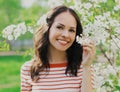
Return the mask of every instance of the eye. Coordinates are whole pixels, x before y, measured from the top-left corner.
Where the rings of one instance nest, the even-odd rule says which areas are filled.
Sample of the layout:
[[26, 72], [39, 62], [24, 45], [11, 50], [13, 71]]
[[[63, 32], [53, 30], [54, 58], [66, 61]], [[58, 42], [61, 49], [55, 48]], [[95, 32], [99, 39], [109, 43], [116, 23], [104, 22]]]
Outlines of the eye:
[[63, 30], [63, 27], [61, 26], [57, 26], [57, 29], [62, 30]]
[[73, 29], [68, 30], [71, 32], [75, 32], [75, 30]]

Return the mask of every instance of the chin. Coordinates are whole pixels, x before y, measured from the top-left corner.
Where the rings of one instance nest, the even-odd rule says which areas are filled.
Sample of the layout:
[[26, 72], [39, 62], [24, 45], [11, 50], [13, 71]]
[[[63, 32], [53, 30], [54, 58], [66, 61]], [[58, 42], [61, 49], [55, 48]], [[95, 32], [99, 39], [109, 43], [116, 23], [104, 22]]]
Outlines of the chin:
[[57, 50], [61, 51], [65, 51], [70, 47], [66, 48], [62, 48], [64, 47], [60, 48], [56, 48]]

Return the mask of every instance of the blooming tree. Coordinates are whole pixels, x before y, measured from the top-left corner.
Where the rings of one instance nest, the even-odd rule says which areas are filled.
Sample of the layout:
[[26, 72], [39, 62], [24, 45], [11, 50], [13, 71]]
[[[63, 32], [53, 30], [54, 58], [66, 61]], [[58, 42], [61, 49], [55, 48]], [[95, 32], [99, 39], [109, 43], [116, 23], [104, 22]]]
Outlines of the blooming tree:
[[[118, 92], [120, 91], [120, 79], [120, 67], [116, 67], [116, 61], [119, 57], [120, 51], [120, 18], [118, 17], [120, 9], [120, 1], [118, 0], [87, 0], [83, 2], [81, 1], [83, 0], [75, 0], [73, 5], [70, 7], [78, 11], [78, 13], [80, 16], [83, 26], [84, 32], [83, 30], [83, 35], [90, 39], [92, 39], [95, 43], [96, 45], [103, 54], [107, 59], [112, 66], [108, 65], [99, 64], [95, 64], [96, 80], [96, 84], [97, 92]], [[82, 38], [78, 37], [78, 42], [81, 43], [81, 39]], [[107, 5], [110, 4], [112, 5]]]
[[[116, 62], [118, 62], [120, 58], [120, 16], [119, 18], [120, 12], [120, 0], [48, 0], [48, 4], [50, 5], [50, 8], [52, 8], [56, 6], [65, 4], [77, 11], [78, 15], [79, 14], [81, 21], [83, 25], [83, 33], [82, 38], [78, 36], [76, 38], [78, 43], [80, 43], [85, 42], [83, 41], [89, 42], [89, 39], [92, 39], [94, 42], [97, 48], [97, 50], [101, 51], [101, 52], [106, 58], [109, 63], [109, 64], [104, 63], [104, 66], [102, 63], [98, 63], [94, 64], [95, 71], [96, 75], [96, 83], [97, 92], [119, 92], [120, 90], [120, 67], [116, 65]], [[3, 31], [3, 37], [7, 38], [9, 40], [15, 40], [21, 35], [26, 33], [26, 31], [33, 33], [33, 27], [31, 26], [26, 26], [26, 24], [24, 22], [17, 25], [10, 25], [6, 27]], [[44, 20], [46, 19], [46, 15], [45, 13], [36, 23], [36, 25], [41, 25], [47, 22]], [[88, 39], [83, 39], [83, 38], [87, 38]]]

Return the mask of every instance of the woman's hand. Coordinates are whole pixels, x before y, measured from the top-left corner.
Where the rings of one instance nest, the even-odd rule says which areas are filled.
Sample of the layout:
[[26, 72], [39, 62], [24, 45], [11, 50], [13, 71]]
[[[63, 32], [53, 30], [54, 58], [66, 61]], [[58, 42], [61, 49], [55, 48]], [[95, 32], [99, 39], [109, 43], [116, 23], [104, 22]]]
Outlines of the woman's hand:
[[85, 67], [90, 67], [90, 65], [91, 65], [93, 60], [95, 56], [96, 51], [95, 48], [94, 42], [91, 41], [91, 40], [87, 40], [89, 41], [83, 42], [82, 46], [83, 44], [83, 58], [82, 65]]

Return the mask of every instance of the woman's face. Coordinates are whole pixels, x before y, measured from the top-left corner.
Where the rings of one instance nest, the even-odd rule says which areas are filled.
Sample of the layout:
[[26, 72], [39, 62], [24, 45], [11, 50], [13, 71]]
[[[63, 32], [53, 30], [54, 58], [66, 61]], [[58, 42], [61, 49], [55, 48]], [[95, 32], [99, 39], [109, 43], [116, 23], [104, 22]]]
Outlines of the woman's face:
[[76, 26], [77, 24], [75, 19], [72, 14], [71, 14], [68, 12], [64, 12], [62, 13], [61, 13], [57, 16], [56, 17], [49, 31], [49, 35], [50, 47], [51, 47], [60, 51], [66, 51], [73, 43], [75, 39], [76, 33]]

